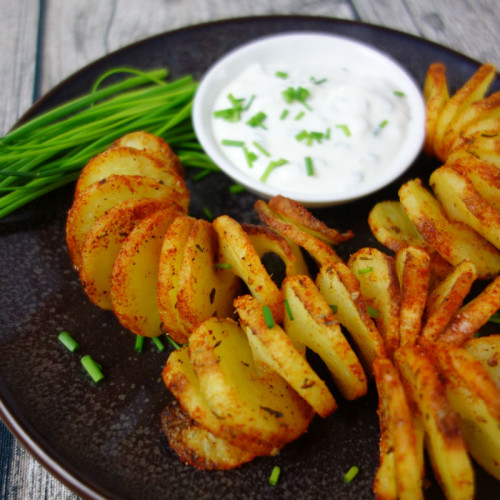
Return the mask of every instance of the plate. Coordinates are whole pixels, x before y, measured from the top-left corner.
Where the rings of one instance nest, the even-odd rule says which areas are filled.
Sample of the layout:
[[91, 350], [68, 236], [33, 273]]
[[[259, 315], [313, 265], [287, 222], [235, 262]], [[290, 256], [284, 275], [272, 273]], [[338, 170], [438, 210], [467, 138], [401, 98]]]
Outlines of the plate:
[[[359, 499], [372, 498], [372, 482], [378, 463], [378, 422], [376, 412], [377, 397], [372, 383], [368, 395], [354, 402], [341, 401], [336, 413], [324, 420], [316, 417], [305, 436], [285, 447], [277, 457], [260, 458], [234, 471], [204, 472], [183, 465], [171, 450], [160, 429], [160, 413], [171, 397], [160, 381], [161, 371], [168, 355], [148, 342], [143, 353], [134, 353], [134, 336], [121, 327], [112, 313], [97, 309], [86, 298], [68, 257], [64, 236], [65, 217], [72, 200], [74, 186], [67, 186], [0, 220], [0, 410], [3, 419], [16, 436], [47, 469], [82, 497], [115, 499], [202, 498], [309, 498], [330, 497]], [[462, 83], [479, 67], [477, 62], [435, 44], [383, 28], [353, 22], [322, 18], [277, 16], [231, 20], [182, 29], [145, 40], [114, 53], [81, 70], [40, 100], [26, 118], [89, 90], [97, 76], [115, 66], [134, 65], [142, 69], [169, 67], [173, 78], [189, 73], [200, 79], [206, 69], [233, 46], [262, 36], [289, 30], [329, 32], [361, 40], [393, 56], [422, 85], [428, 65], [436, 60], [446, 63], [452, 90]], [[343, 257], [364, 246], [379, 246], [370, 232], [365, 218], [376, 200], [396, 199], [398, 186], [406, 179], [419, 176], [425, 179], [437, 164], [421, 155], [404, 175], [380, 192], [344, 206], [315, 210], [317, 217], [340, 230], [353, 229], [356, 237], [338, 248]], [[257, 222], [252, 207], [256, 197], [249, 193], [228, 196], [229, 181], [221, 172], [194, 183], [187, 174], [192, 196], [191, 215], [202, 217], [205, 206], [215, 215], [228, 213], [240, 222]], [[477, 467], [476, 471], [477, 499], [498, 497], [499, 483]], [[89, 354], [104, 367], [105, 380], [95, 387], [79, 365], [82, 354]], [[80, 342], [80, 354], [71, 354], [58, 343], [57, 335], [64, 328]], [[283, 470], [278, 485], [272, 488], [267, 480], [275, 464]], [[361, 470], [352, 484], [344, 484], [343, 475], [354, 464]], [[431, 483], [425, 495], [429, 498], [443, 498], [430, 472]], [[328, 378], [321, 364], [312, 360], [319, 373]]]

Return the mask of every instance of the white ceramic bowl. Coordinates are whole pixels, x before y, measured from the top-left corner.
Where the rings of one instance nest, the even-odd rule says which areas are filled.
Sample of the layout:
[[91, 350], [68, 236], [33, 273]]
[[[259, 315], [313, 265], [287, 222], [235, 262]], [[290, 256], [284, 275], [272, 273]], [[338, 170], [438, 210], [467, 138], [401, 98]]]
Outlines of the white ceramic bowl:
[[[229, 52], [211, 67], [202, 79], [194, 99], [192, 115], [195, 132], [201, 145], [210, 158], [229, 176], [252, 192], [261, 197], [268, 198], [280, 194], [300, 202], [309, 207], [318, 207], [338, 204], [357, 199], [381, 189], [402, 174], [413, 162], [421, 150], [425, 134], [425, 106], [421, 91], [407, 71], [390, 57], [360, 42], [331, 34], [311, 32], [290, 32], [282, 34], [265, 37], [243, 45]], [[339, 193], [306, 193], [281, 187], [274, 187], [248, 175], [244, 171], [233, 164], [224, 153], [220, 142], [215, 140], [213, 124], [214, 103], [225, 86], [248, 66], [256, 63], [278, 67], [284, 63], [300, 64], [301, 61], [310, 62], [312, 53], [322, 55], [323, 59], [325, 54], [341, 54], [341, 60], [351, 62], [357, 67], [370, 66], [375, 68], [405, 94], [412, 117], [404, 142], [395, 157], [377, 176], [367, 183], [361, 183]]]

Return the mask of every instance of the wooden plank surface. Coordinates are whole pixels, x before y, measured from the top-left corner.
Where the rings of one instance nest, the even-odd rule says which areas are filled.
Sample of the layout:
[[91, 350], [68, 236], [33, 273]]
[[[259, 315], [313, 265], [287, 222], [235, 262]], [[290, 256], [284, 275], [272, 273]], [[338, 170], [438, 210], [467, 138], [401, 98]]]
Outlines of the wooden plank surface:
[[[31, 105], [34, 97], [47, 91], [79, 68], [112, 51], [146, 37], [166, 31], [207, 21], [245, 16], [276, 14], [300, 14], [352, 19], [389, 27], [437, 42], [483, 62], [492, 62], [500, 68], [500, 46], [496, 39], [500, 24], [500, 12], [492, 0], [214, 0], [50, 0], [3, 0], [0, 4], [0, 100], [1, 119], [0, 133], [4, 134]], [[6, 499], [73, 499], [77, 497], [55, 480], [16, 441], [10, 473], [12, 477]]]

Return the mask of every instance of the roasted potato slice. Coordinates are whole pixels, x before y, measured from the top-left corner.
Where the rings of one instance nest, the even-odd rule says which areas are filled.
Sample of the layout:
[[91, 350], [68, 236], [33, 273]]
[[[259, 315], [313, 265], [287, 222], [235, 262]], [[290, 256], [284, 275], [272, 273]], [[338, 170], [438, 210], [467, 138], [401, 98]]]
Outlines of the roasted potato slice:
[[470, 261], [464, 261], [453, 269], [444, 280], [441, 281], [432, 291], [429, 295], [426, 306], [426, 321], [421, 333], [422, 338], [432, 341], [436, 340], [446, 327], [453, 316], [461, 306], [465, 298], [470, 291], [472, 284], [476, 278], [475, 266]]
[[443, 63], [437, 62], [429, 66], [424, 83], [423, 91], [424, 99], [426, 103], [426, 135], [424, 145], [424, 152], [430, 156], [434, 156], [434, 137], [439, 116], [449, 99], [449, 94], [446, 76], [446, 69]]
[[460, 345], [473, 336], [489, 319], [500, 307], [500, 276], [497, 276], [482, 292], [469, 302], [459, 309], [459, 310], [453, 317], [446, 328], [438, 338], [442, 341]]
[[130, 233], [123, 243], [113, 264], [111, 276], [111, 295], [113, 310], [118, 319], [123, 326], [139, 336], [154, 337], [162, 334], [157, 295], [158, 269], [162, 240], [170, 224], [179, 214], [179, 209], [174, 205], [163, 210], [158, 211], [141, 220]]
[[[392, 362], [386, 358], [379, 358], [374, 361], [373, 368], [377, 391], [379, 396], [378, 411], [381, 434], [380, 452], [382, 470], [378, 471], [376, 475], [380, 479], [375, 481], [375, 493], [377, 498], [385, 498], [385, 489], [389, 486], [392, 491], [391, 498], [410, 499], [423, 499], [422, 482], [424, 474], [423, 445], [421, 434], [416, 427], [410, 406], [407, 400], [404, 387], [397, 371]], [[384, 463], [392, 459], [383, 455], [392, 453], [396, 494], [392, 496], [394, 490], [389, 474], [387, 480], [381, 480], [386, 474]]]
[[372, 308], [375, 322], [383, 339], [385, 348], [388, 354], [392, 355], [399, 346], [400, 340], [399, 336], [400, 324], [401, 291], [396, 272], [393, 258], [374, 248], [362, 248], [350, 256], [348, 263], [349, 267], [360, 283], [360, 291], [367, 305]]
[[174, 219], [168, 228], [163, 239], [159, 262], [157, 291], [159, 312], [162, 330], [178, 343], [183, 344], [188, 341], [189, 333], [179, 313], [177, 302], [178, 287], [183, 259], [185, 245], [190, 231], [195, 222], [194, 218], [187, 216], [179, 216]]
[[442, 278], [451, 270], [451, 265], [446, 261], [431, 247], [426, 242], [413, 223], [408, 217], [403, 207], [399, 201], [384, 201], [376, 204], [369, 213], [368, 222], [371, 230], [377, 240], [392, 251], [397, 252], [409, 246], [423, 248], [428, 252], [431, 258], [431, 273], [436, 276]]
[[328, 265], [334, 262], [340, 262], [342, 261], [333, 248], [323, 240], [303, 230], [294, 223], [286, 222], [280, 215], [275, 212], [262, 200], [258, 200], [254, 206], [260, 220], [263, 223], [300, 247], [305, 249], [317, 263], [319, 267]]
[[234, 303], [238, 315], [240, 325], [246, 333], [254, 358], [263, 363], [286, 380], [295, 391], [310, 404], [313, 409], [321, 416], [326, 417], [338, 408], [335, 400], [325, 383], [311, 367], [303, 355], [295, 348], [293, 343], [282, 328], [276, 324], [271, 327], [267, 325], [262, 309], [262, 305], [253, 297], [249, 295], [244, 295], [237, 298]]
[[351, 230], [344, 233], [340, 233], [336, 230], [327, 226], [312, 215], [313, 214], [300, 203], [280, 195], [271, 198], [268, 203], [269, 209], [286, 223], [290, 223], [302, 231], [312, 235], [328, 244], [335, 245], [350, 240], [354, 236]]
[[496, 247], [500, 249], [500, 212], [487, 202], [488, 201], [477, 192], [470, 181], [453, 168], [445, 165], [435, 170], [430, 177], [430, 184], [436, 196], [443, 206], [445, 211], [449, 218], [462, 222], [473, 229]]
[[110, 149], [116, 147], [127, 147], [145, 151], [145, 152], [161, 161], [168, 170], [174, 170], [184, 178], [185, 174], [184, 170], [178, 158], [168, 144], [162, 138], [150, 133], [143, 131], [136, 131], [124, 135], [118, 139], [111, 145]]
[[434, 140], [434, 150], [436, 155], [440, 160], [445, 161], [452, 143], [456, 136], [456, 132], [453, 127], [453, 122], [474, 102], [482, 99], [496, 74], [496, 69], [494, 65], [490, 64], [483, 64], [461, 88], [449, 99], [439, 115], [436, 126]]
[[177, 307], [184, 326], [188, 332], [192, 331], [201, 321], [211, 316], [223, 318], [233, 316], [233, 300], [240, 287], [239, 278], [229, 269], [218, 268], [219, 252], [219, 244], [217, 235], [211, 223], [200, 219], [193, 223], [184, 244], [182, 260], [180, 268], [177, 289]]
[[282, 286], [284, 298], [288, 301], [291, 315], [285, 314], [284, 324], [285, 330], [294, 342], [299, 342], [307, 346], [319, 355], [329, 370], [336, 385], [341, 393], [346, 399], [353, 400], [365, 394], [367, 390], [367, 382], [365, 374], [359, 360], [342, 333], [340, 326], [331, 309], [311, 279], [306, 276], [294, 276], [285, 278]]
[[253, 459], [255, 455], [247, 450], [231, 444], [226, 439], [214, 435], [207, 429], [201, 426], [189, 417], [174, 400], [164, 410], [161, 416], [162, 428], [168, 439], [170, 447], [176, 452], [182, 462], [202, 470], [227, 470], [236, 468]]
[[152, 178], [137, 176], [128, 176], [112, 175], [104, 181], [95, 183], [75, 198], [73, 204], [68, 213], [66, 225], [66, 239], [69, 253], [75, 267], [79, 269], [81, 247], [88, 232], [97, 219], [116, 204], [127, 199], [148, 198], [171, 200], [177, 202], [178, 197], [174, 190]]
[[401, 291], [401, 304], [399, 313], [400, 321], [400, 336], [400, 346], [415, 345], [421, 332], [422, 322], [428, 295], [430, 278], [430, 255], [424, 250], [417, 247], [408, 247], [397, 252], [395, 258], [395, 266]]
[[472, 356], [480, 362], [500, 391], [500, 334], [495, 334], [483, 337], [474, 337], [466, 341], [463, 346]]
[[295, 244], [290, 245], [290, 242], [281, 235], [265, 226], [249, 224], [242, 224], [242, 227], [248, 236], [253, 246], [261, 258], [266, 254], [273, 253], [279, 256], [285, 265], [285, 272], [287, 276], [308, 274], [308, 268], [300, 249]]
[[[115, 259], [123, 242], [140, 220], [156, 211], [163, 209], [174, 204], [174, 202], [150, 198], [129, 199], [119, 203], [110, 209], [95, 222], [86, 236], [81, 249], [79, 273], [81, 282], [87, 294], [93, 303], [104, 309], [112, 309], [110, 290], [111, 271]], [[179, 215], [183, 211], [178, 207]]]
[[329, 305], [336, 311], [335, 317], [348, 331], [358, 348], [365, 370], [370, 374], [373, 361], [378, 357], [385, 356], [385, 350], [382, 338], [367, 310], [366, 304], [361, 293], [359, 280], [346, 264], [336, 263], [328, 266], [321, 268], [316, 279], [316, 284], [321, 294]]
[[238, 222], [228, 216], [224, 215], [217, 218], [213, 221], [213, 226], [218, 234], [221, 258], [225, 262], [231, 266], [231, 270], [245, 282], [251, 292], [261, 303], [269, 306], [276, 322], [281, 324], [283, 320], [283, 301], [281, 292], [278, 287], [273, 281], [262, 263], [258, 254], [247, 235]]
[[448, 344], [439, 343], [430, 351], [434, 360], [445, 380], [448, 398], [453, 408], [460, 418], [462, 426], [462, 430], [469, 452], [478, 463], [487, 471], [495, 477], [500, 480], [500, 391], [482, 365], [465, 349]]
[[496, 248], [473, 230], [462, 223], [449, 220], [440, 202], [422, 185], [421, 181], [417, 179], [404, 183], [399, 191], [400, 200], [408, 216], [429, 245], [435, 248], [443, 258], [453, 265], [457, 265], [465, 260], [470, 260], [476, 267], [478, 278], [486, 279], [495, 276], [500, 270], [500, 254]]
[[306, 431], [314, 413], [309, 405], [274, 372], [265, 372], [259, 371], [253, 357], [245, 334], [238, 324], [228, 319], [210, 318], [201, 323], [191, 335], [189, 342], [189, 355], [199, 382], [201, 390], [216, 418], [221, 420], [223, 425], [235, 433], [243, 434], [270, 453], [274, 453]]
[[443, 490], [446, 498], [461, 499], [474, 499], [474, 474], [461, 431], [460, 421], [447, 399], [445, 386], [436, 369], [428, 353], [420, 346], [398, 348], [394, 356], [395, 363], [408, 394], [415, 404], [424, 426], [425, 434], [425, 446], [437, 479]]
[[179, 194], [179, 203], [187, 210], [189, 203], [189, 192], [182, 177], [177, 172], [175, 169], [171, 169], [159, 160], [151, 156], [143, 150], [123, 147], [116, 147], [107, 150], [92, 158], [83, 169], [76, 184], [75, 194], [76, 196], [87, 188], [92, 184], [103, 180], [112, 175], [125, 175], [144, 176], [153, 178], [171, 188]]

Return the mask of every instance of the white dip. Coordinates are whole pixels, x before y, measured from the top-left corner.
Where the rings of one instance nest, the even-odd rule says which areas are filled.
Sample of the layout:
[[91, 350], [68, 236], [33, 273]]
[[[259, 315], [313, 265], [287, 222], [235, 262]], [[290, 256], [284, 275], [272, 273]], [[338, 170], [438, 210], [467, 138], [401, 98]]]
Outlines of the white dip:
[[[389, 166], [402, 147], [412, 118], [405, 94], [395, 85], [384, 79], [385, 75], [361, 76], [354, 69], [329, 67], [325, 65], [308, 67], [304, 65], [265, 66], [253, 63], [226, 85], [214, 102], [213, 132], [224, 153], [231, 162], [248, 175], [277, 188], [308, 193], [339, 193], [367, 182]], [[247, 122], [260, 113], [265, 113], [265, 118], [254, 127]], [[238, 114], [231, 111], [236, 106], [229, 96], [239, 100], [243, 109]], [[290, 96], [295, 94], [300, 98], [288, 102], [283, 94], [288, 89]], [[245, 145], [222, 145], [226, 141], [236, 141]], [[300, 88], [307, 90], [305, 99], [300, 97]], [[269, 164], [277, 161], [279, 166], [269, 169]], [[268, 152], [268, 156], [262, 152], [259, 146]], [[233, 114], [235, 122], [227, 118]]]

